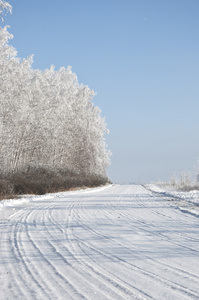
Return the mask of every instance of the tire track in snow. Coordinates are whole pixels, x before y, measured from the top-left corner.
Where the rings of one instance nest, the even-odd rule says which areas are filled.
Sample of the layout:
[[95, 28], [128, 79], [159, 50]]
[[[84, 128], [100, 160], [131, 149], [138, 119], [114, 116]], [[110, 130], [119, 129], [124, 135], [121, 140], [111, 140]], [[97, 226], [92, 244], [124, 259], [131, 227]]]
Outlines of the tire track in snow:
[[[13, 228], [13, 223], [12, 226], [8, 219], [8, 221], [7, 226], [3, 227], [8, 229], [3, 231], [1, 236], [2, 246], [1, 265], [1, 269], [2, 277], [4, 272], [8, 278], [8, 275], [10, 279], [7, 283], [7, 278], [2, 279], [1, 289], [1, 293], [2, 295], [6, 294], [8, 298], [10, 294], [12, 295], [14, 299], [23, 299], [23, 298], [25, 294], [22, 288], [21, 287], [22, 282], [23, 284], [23, 279], [19, 270], [20, 269], [16, 267], [14, 270], [13, 267], [12, 262], [16, 264], [19, 264], [19, 260], [14, 250], [13, 244], [11, 239]], [[29, 295], [26, 292], [26, 296]]]
[[[74, 252], [74, 247], [72, 242], [70, 241], [73, 239], [65, 228], [61, 227], [54, 219], [54, 222], [60, 227], [60, 231], [64, 233], [65, 231], [65, 238], [68, 239], [71, 245], [72, 246], [66, 248], [69, 252], [71, 256], [75, 260], [81, 265], [83, 266], [83, 269], [84, 273], [80, 275], [84, 277], [84, 281], [87, 276], [88, 278], [86, 284], [92, 286], [96, 292], [95, 293], [95, 298], [98, 296], [103, 297], [103, 299], [117, 299], [119, 293], [122, 300], [123, 299], [127, 299], [125, 295], [127, 294], [123, 295], [117, 290], [117, 292], [113, 286], [112, 287], [106, 279], [104, 282], [104, 278], [97, 273], [93, 269], [89, 267], [79, 259], [75, 256], [78, 253]], [[72, 214], [73, 209], [77, 206], [77, 202], [76, 205], [72, 206], [70, 210], [69, 217], [67, 217], [67, 221], [65, 221], [68, 225], [68, 218], [70, 218]], [[133, 299], [141, 299], [137, 297]], [[96, 285], [92, 282], [94, 280]], [[71, 226], [65, 226], [68, 228]], [[79, 279], [82, 280], [82, 278]], [[112, 296], [111, 297], [111, 298], [108, 297]], [[91, 280], [92, 277], [92, 281]]]
[[[195, 252], [199, 252], [199, 250], [198, 249], [194, 249], [170, 240], [168, 236], [164, 234], [159, 233], [153, 233], [156, 231], [157, 227], [144, 221], [147, 217], [147, 215], [145, 219], [140, 217], [136, 216], [136, 218], [131, 215], [128, 215], [124, 213], [120, 213], [120, 216], [124, 217], [124, 218], [129, 220], [129, 224], [131, 225], [132, 221], [139, 223], [139, 224], [144, 226], [144, 228], [142, 230], [147, 232], [150, 233], [152, 232], [146, 229], [148, 227], [152, 229], [153, 234], [155, 234], [168, 239], [170, 242], [181, 247], [188, 248], [186, 249], [191, 250]], [[186, 236], [184, 233], [182, 234], [175, 233], [177, 236], [182, 237], [190, 241], [198, 242], [199, 240], [195, 238]], [[160, 205], [159, 203], [160, 201], [153, 197], [153, 198], [148, 201], [148, 203], [154, 203], [154, 201], [156, 205]], [[146, 201], [139, 200], [138, 196], [137, 198], [138, 198], [137, 204], [138, 202], [140, 207], [144, 207], [146, 206], [142, 202], [146, 203]], [[155, 213], [153, 214], [158, 215], [160, 214], [149, 206], [150, 212]], [[177, 211], [176, 213], [176, 211], [172, 213], [174, 213], [180, 216], [181, 218], [185, 216], [181, 213]], [[180, 221], [182, 225], [186, 225], [189, 224], [187, 220], [185, 221]], [[122, 201], [121, 196], [119, 196], [119, 205], [120, 205]], [[172, 208], [171, 207], [168, 203], [168, 209]], [[173, 220], [172, 217], [169, 217], [170, 220]], [[161, 216], [165, 216], [165, 213], [164, 215]], [[138, 219], [139, 217], [140, 219], [140, 220]], [[190, 216], [189, 219], [190, 221]]]
[[[157, 233], [157, 228], [155, 225], [147, 223], [143, 217], [136, 217], [136, 218], [123, 213], [121, 213], [121, 217], [122, 216], [126, 219], [130, 220], [129, 224], [131, 224], [132, 220], [135, 222], [136, 222], [143, 226], [142, 231], [144, 231], [148, 233], [152, 233], [154, 235], [161, 237], [165, 239], [170, 243], [192, 251], [199, 254], [199, 250], [198, 249], [194, 249], [188, 246], [180, 244], [178, 242], [171, 240], [169, 236], [162, 233]], [[182, 237], [182, 235], [182, 234], [174, 233], [177, 235], [181, 237]], [[146, 228], [150, 228], [151, 230], [151, 231], [146, 229]], [[198, 241], [198, 239], [193, 239], [194, 241]], [[183, 238], [184, 236], [186, 238], [184, 234], [183, 233]], [[189, 241], [191, 240], [190, 238]], [[139, 226], [138, 228], [140, 228]]]
[[[49, 285], [53, 286], [54, 291], [53, 292], [57, 294], [52, 297], [52, 299], [60, 299], [64, 296], [70, 299], [76, 299], [77, 296], [82, 299], [86, 299], [84, 297], [74, 286], [66, 277], [67, 277], [63, 271], [63, 269], [61, 273], [59, 269], [53, 262], [53, 260], [58, 261], [60, 260], [60, 255], [56, 250], [53, 244], [47, 239], [47, 235], [49, 231], [48, 226], [51, 228], [51, 223], [46, 226], [45, 217], [49, 209], [52, 209], [53, 205], [49, 205], [51, 206], [43, 207], [41, 211], [45, 211], [45, 214], [41, 214], [41, 217], [38, 219], [38, 214], [36, 210], [35, 212], [36, 216], [39, 221], [43, 229], [45, 229], [44, 233], [42, 233], [43, 239], [45, 242], [43, 246], [46, 250], [42, 250], [42, 243], [36, 242], [36, 238], [31, 237], [31, 231], [29, 235], [29, 238], [35, 249], [38, 253], [40, 255], [41, 259], [44, 263], [44, 274], [49, 281]], [[50, 260], [49, 258], [48, 258], [49, 255], [54, 258]], [[49, 253], [47, 253], [46, 253], [48, 249]], [[67, 262], [68, 261], [62, 261]]]
[[[189, 278], [190, 280], [195, 282], [197, 286], [199, 283], [199, 276], [195, 275], [194, 274], [178, 268], [162, 262], [161, 263], [156, 260], [153, 260], [153, 261], [161, 267], [163, 265], [167, 268], [171, 270], [172, 272], [176, 272], [183, 277], [185, 276]], [[132, 220], [137, 221], [137, 218], [135, 218], [131, 216], [125, 214], [121, 214], [125, 219], [129, 219], [130, 221], [129, 220], [130, 229], [132, 226]], [[151, 234], [151, 231], [147, 231], [146, 228], [152, 226], [142, 220], [140, 224], [142, 225], [144, 222], [144, 230], [142, 227], [142, 230], [147, 232], [147, 233]], [[151, 260], [153, 259], [151, 257], [144, 254], [144, 255], [147, 259]], [[194, 251], [198, 251], [196, 250], [191, 248], [187, 248]], [[167, 240], [168, 237], [166, 236], [166, 242], [167, 241], [172, 242], [169, 240]], [[136, 226], [137, 230], [141, 228], [138, 226]], [[155, 231], [155, 228], [153, 225], [154, 230], [153, 231], [153, 235]], [[134, 251], [137, 249], [133, 248], [132, 251]], [[135, 227], [135, 224], [133, 222], [133, 227]], [[154, 199], [153, 204], [155, 200], [156, 202], [156, 199]], [[153, 212], [155, 211], [151, 210], [149, 210]], [[180, 244], [176, 243], [174, 243], [178, 245]], [[120, 202], [118, 205], [120, 206]], [[122, 201], [122, 199], [119, 200]], [[184, 247], [183, 244], [182, 247]], [[195, 238], [194, 241], [195, 243]], [[117, 212], [116, 214], [118, 214]], [[162, 238], [162, 235], [161, 236]], [[163, 236], [164, 238], [164, 235]], [[180, 245], [181, 247], [181, 244]]]
[[[133, 266], [134, 269], [135, 267], [139, 269], [139, 271], [143, 272], [143, 274], [148, 275], [148, 276], [160, 281], [166, 285], [167, 287], [171, 287], [174, 289], [178, 289], [179, 291], [185, 293], [182, 295], [186, 296], [185, 295], [196, 297], [196, 300], [199, 296], [199, 294], [192, 290], [188, 289], [185, 287], [179, 284], [168, 280], [160, 276], [158, 276], [151, 272], [149, 272], [134, 265]], [[99, 236], [103, 239], [109, 239], [114, 240], [114, 239], [109, 236], [102, 234], [100, 236], [99, 232], [99, 229], [97, 232], [92, 228], [88, 226], [87, 225], [87, 230], [89, 230], [93, 232], [97, 236]], [[120, 245], [124, 247], [125, 245], [129, 250], [128, 246], [123, 244], [121, 245], [120, 243]], [[119, 240], [115, 240], [116, 245], [117, 244], [119, 244], [118, 241]], [[90, 243], [88, 247], [92, 247]], [[81, 213], [83, 208], [84, 207], [81, 207]], [[121, 258], [116, 257], [120, 260]], [[85, 226], [83, 223], [82, 226]], [[84, 240], [83, 243], [85, 244]], [[103, 253], [105, 254], [104, 251]], [[97, 250], [96, 248], [95, 250]], [[131, 248], [130, 250], [132, 250]], [[132, 265], [131, 263], [130, 265]]]
[[[106, 270], [101, 266], [94, 261], [92, 259], [92, 264], [90, 263], [85, 259], [80, 258], [82, 259], [79, 259], [80, 263], [82, 263], [96, 276], [105, 282], [109, 287], [115, 291], [117, 295], [120, 295], [120, 297], [124, 297], [124, 299], [151, 299], [151, 297], [150, 296], [139, 289], [133, 286], [128, 284], [124, 281], [120, 279], [115, 275], [111, 273]], [[68, 229], [72, 248], [73, 248], [74, 253], [73, 255], [79, 256], [79, 253], [83, 252], [88, 258], [88, 254], [83, 250], [78, 242], [80, 242], [80, 240], [73, 232], [73, 227], [69, 225]], [[74, 236], [78, 241], [74, 244]], [[81, 240], [81, 244], [82, 244], [86, 243]], [[80, 227], [85, 227], [82, 223]], [[92, 247], [89, 243], [89, 247], [92, 248]], [[80, 202], [81, 203], [77, 203], [77, 205], [82, 203]], [[80, 251], [77, 249], [81, 249]], [[112, 299], [116, 299], [118, 298], [114, 298]], [[105, 256], [104, 253], [103, 256]], [[93, 264], [94, 262], [95, 266]], [[76, 222], [77, 224], [77, 219]]]
[[[155, 273], [146, 270], [137, 266], [137, 265], [130, 263], [114, 254], [115, 255], [112, 255], [96, 248], [92, 245], [84, 241], [83, 240], [81, 244], [85, 245], [87, 249], [93, 248], [92, 249], [99, 254], [104, 256], [110, 259], [114, 262], [117, 262], [123, 265], [127, 268], [126, 273], [129, 273], [131, 268], [133, 272], [134, 270], [138, 271], [138, 273], [143, 273], [141, 274], [145, 275], [150, 278], [155, 279], [158, 283], [158, 281], [162, 284], [163, 284], [168, 288], [172, 288], [173, 290], [177, 290], [178, 292], [182, 292], [184, 296], [195, 297], [191, 299], [197, 299], [199, 298], [199, 294], [194, 291], [189, 289], [184, 286], [180, 285], [179, 284], [164, 278], [158, 275], [158, 277]], [[103, 235], [96, 232], [89, 227], [86, 229], [90, 230], [98, 236], [99, 236], [103, 239], [109, 239], [113, 241], [114, 241], [114, 239]], [[123, 248], [127, 248], [127, 249], [131, 250], [127, 245], [123, 244], [122, 243]], [[85, 254], [87, 254], [86, 253], [80, 245], [80, 247]], [[151, 299], [150, 295], [146, 294], [145, 296], [150, 297]], [[156, 262], [152, 260], [151, 258], [151, 262]], [[118, 244], [119, 244], [117, 240], [116, 242]], [[147, 258], [145, 255], [143, 256]]]
[[[67, 295], [68, 293], [66, 286], [60, 293], [58, 288], [55, 289], [56, 281], [58, 286], [60, 285], [55, 279], [54, 273], [55, 269], [51, 269], [50, 272], [45, 272], [46, 268], [42, 269], [40, 264], [39, 267], [34, 264], [32, 259], [29, 267], [29, 254], [25, 252], [26, 246], [23, 250], [23, 242], [28, 243], [30, 248], [31, 244], [35, 251], [38, 260], [38, 253], [41, 258], [41, 262], [42, 261], [48, 262], [45, 257], [40, 250], [34, 243], [28, 232], [28, 224], [31, 224], [28, 220], [34, 213], [38, 214], [37, 210], [33, 210], [28, 213], [25, 212], [20, 220], [17, 221], [17, 224], [23, 224], [25, 228], [24, 232], [27, 237], [22, 239], [23, 241], [21, 246], [18, 231], [15, 227], [14, 232], [15, 236], [13, 239], [15, 244], [14, 248], [17, 255], [16, 259], [22, 262], [22, 266], [19, 271], [23, 271], [23, 277], [29, 280], [27, 284], [26, 284], [28, 292], [27, 296], [19, 297], [19, 299], [42, 299], [56, 299], [60, 299], [59, 294], [61, 298], [63, 294]], [[46, 279], [50, 276], [52, 279], [47, 286]], [[70, 295], [68, 295], [69, 299], [76, 299], [76, 294], [73, 298], [70, 293]], [[19, 285], [24, 286], [24, 278], [23, 283]], [[47, 207], [44, 207], [44, 211], [45, 211]], [[56, 290], [56, 294], [54, 294], [54, 290]], [[36, 287], [34, 283], [38, 285]], [[44, 273], [42, 277], [42, 272]], [[57, 276], [59, 280], [61, 279]], [[53, 287], [53, 290], [50, 288]], [[37, 291], [37, 294], [34, 292]], [[39, 296], [36, 295], [39, 293]], [[29, 287], [33, 286], [33, 288]], [[20, 279], [20, 273], [19, 276]]]
[[[70, 261], [72, 258], [76, 260], [76, 258], [72, 256], [69, 250], [62, 242], [62, 246], [56, 244], [56, 237], [58, 232], [64, 235], [64, 232], [59, 228], [59, 224], [53, 219], [50, 213], [50, 211], [48, 211], [49, 215], [49, 219], [51, 222], [51, 224], [55, 225], [54, 229], [49, 230], [47, 225], [46, 227], [44, 221], [44, 225], [46, 229], [46, 232], [50, 238], [51, 242], [48, 239], [48, 243], [52, 250], [56, 253], [59, 258], [63, 263], [63, 264], [67, 265], [67, 273], [74, 277], [71, 279], [70, 277], [70, 284], [75, 290], [76, 294], [75, 297], [79, 299], [87, 299], [87, 297], [83, 294], [82, 290], [80, 293], [79, 289], [80, 289], [79, 285], [79, 281], [83, 280], [83, 284], [87, 284], [90, 282], [88, 281], [85, 282], [84, 275], [76, 269], [73, 268], [73, 264], [71, 264], [68, 259], [67, 261], [66, 254], [70, 257]], [[75, 283], [72, 283], [72, 281], [76, 281], [77, 286], [75, 289], [74, 284]], [[62, 254], [63, 249], [61, 252], [60, 246], [64, 249], [64, 254]], [[52, 234], [53, 231], [56, 231], [55, 235]], [[70, 215], [70, 212], [71, 208], [69, 208], [68, 211]], [[65, 276], [67, 275], [66, 273]]]
[[[199, 274], [197, 270], [197, 236], [198, 228], [195, 220], [187, 215], [185, 219], [181, 214], [171, 213], [165, 206], [161, 210], [161, 205], [157, 198], [146, 194], [144, 188], [136, 187], [115, 186], [106, 191], [89, 194], [85, 193], [76, 193], [75, 198], [72, 193], [55, 196], [51, 203], [45, 201], [26, 204], [27, 210], [23, 209], [11, 216], [10, 224], [3, 232], [3, 255], [8, 250], [8, 256], [4, 255], [4, 262], [9, 261], [8, 266], [10, 273], [7, 277], [1, 273], [8, 280], [2, 293], [6, 296], [5, 287], [12, 283], [13, 285], [8, 292], [8, 299], [91, 299], [107, 299], [111, 300], [130, 299], [199, 299]], [[183, 265], [178, 265], [179, 260], [174, 257], [161, 260], [160, 256], [153, 255], [153, 241], [171, 251], [181, 251], [179, 257], [182, 257]], [[190, 219], [192, 231], [185, 230], [186, 237], [183, 237], [180, 231], [173, 232], [172, 227], [166, 232], [160, 222], [162, 217], [165, 224], [176, 225], [172, 221], [172, 217], [176, 218], [182, 228]], [[12, 267], [12, 260], [20, 269]], [[187, 265], [193, 262], [193, 270]], [[188, 254], [186, 263], [183, 253]], [[151, 247], [149, 252], [141, 250], [148, 250], [146, 246]], [[158, 232], [156, 224], [161, 225]], [[134, 205], [140, 208], [140, 210], [135, 210]], [[136, 237], [141, 238], [136, 243]], [[165, 201], [162, 197], [161, 204]], [[3, 273], [6, 266], [3, 265]], [[159, 249], [157, 245], [155, 252]], [[138, 196], [143, 193], [143, 197]], [[174, 208], [170, 211], [175, 212]], [[46, 293], [44, 296], [43, 289]]]
[[[43, 239], [45, 242], [37, 242], [37, 235], [33, 237], [33, 234], [31, 230], [29, 233], [27, 229], [27, 233], [29, 240], [34, 248], [38, 256], [39, 258], [40, 256], [41, 265], [36, 267], [36, 271], [40, 276], [40, 280], [41, 278], [44, 283], [44, 287], [46, 284], [46, 280], [48, 284], [46, 287], [46, 289], [51, 291], [50, 293], [49, 294], [49, 298], [54, 299], [59, 299], [64, 293], [65, 297], [67, 294], [70, 299], [75, 299], [72, 295], [68, 290], [72, 290], [71, 289], [70, 283], [66, 280], [64, 276], [61, 275], [57, 269], [48, 258], [49, 254], [49, 247], [47, 247], [46, 246], [47, 245], [49, 246], [49, 242], [44, 240], [46, 240], [46, 234], [41, 234]], [[42, 211], [45, 211], [45, 215], [49, 207], [49, 206], [42, 208]], [[38, 221], [38, 215], [37, 211], [32, 212], [35, 213]], [[42, 250], [42, 245], [45, 246], [45, 252]], [[41, 229], [47, 227], [42, 224]], [[53, 288], [52, 292], [50, 287], [52, 287], [53, 285]], [[37, 222], [35, 222], [35, 226], [37, 226]], [[74, 292], [74, 288], [72, 287], [73, 292]], [[76, 296], [76, 292], [75, 290], [75, 294]]]
[[[20, 273], [23, 273], [23, 277], [18, 273], [19, 278], [21, 277], [23, 281], [23, 285], [19, 285], [23, 287], [25, 286], [27, 290], [23, 291], [24, 293], [25, 298], [27, 297], [30, 299], [38, 299], [38, 291], [42, 290], [43, 295], [44, 299], [48, 299], [48, 295], [37, 278], [32, 269], [31, 262], [29, 263], [28, 259], [24, 251], [23, 243], [24, 243], [22, 236], [22, 228], [24, 228], [24, 224], [27, 217], [31, 212], [27, 213], [25, 209], [23, 214], [20, 220], [16, 221], [12, 231], [13, 235], [11, 238], [12, 238], [13, 244], [13, 248], [17, 259], [20, 264]], [[24, 282], [24, 276], [26, 279], [25, 285]], [[25, 295], [28, 292], [28, 296]]]

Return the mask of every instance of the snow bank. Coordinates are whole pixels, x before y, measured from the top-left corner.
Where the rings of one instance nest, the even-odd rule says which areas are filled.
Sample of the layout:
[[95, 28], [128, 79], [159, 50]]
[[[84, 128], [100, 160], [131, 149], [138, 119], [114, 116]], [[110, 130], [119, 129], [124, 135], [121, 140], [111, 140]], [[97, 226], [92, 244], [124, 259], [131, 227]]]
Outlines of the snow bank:
[[176, 191], [172, 186], [168, 185], [150, 184], [145, 185], [145, 187], [151, 191], [155, 193], [165, 194], [165, 196], [171, 197], [170, 201], [171, 205], [175, 205], [176, 207], [177, 208], [184, 212], [189, 213], [196, 216], [199, 216], [199, 191], [195, 190], [187, 192], [183, 191]]
[[48, 200], [57, 197], [66, 197], [66, 196], [78, 194], [83, 193], [93, 193], [101, 191], [110, 187], [114, 185], [108, 184], [110, 185], [107, 185], [95, 188], [91, 188], [81, 189], [73, 191], [69, 191], [56, 193], [51, 193], [43, 195], [25, 195], [17, 199], [9, 199], [0, 201], [0, 209], [7, 207], [9, 207], [19, 205], [33, 201]]

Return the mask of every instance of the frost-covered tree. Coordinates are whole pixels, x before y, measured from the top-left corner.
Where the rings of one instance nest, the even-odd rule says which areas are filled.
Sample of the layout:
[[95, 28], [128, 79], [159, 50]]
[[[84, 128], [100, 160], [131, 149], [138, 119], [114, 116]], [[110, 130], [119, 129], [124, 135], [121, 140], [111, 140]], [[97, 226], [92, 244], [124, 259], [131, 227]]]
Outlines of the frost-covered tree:
[[[36, 169], [43, 168], [55, 172], [68, 170], [76, 174], [92, 175], [92, 174], [106, 178], [106, 168], [109, 163], [109, 158], [110, 154], [105, 143], [104, 135], [107, 131], [104, 119], [102, 119], [100, 109], [92, 104], [92, 100], [95, 94], [94, 91], [83, 85], [78, 83], [77, 76], [72, 72], [71, 67], [66, 68], [62, 67], [56, 72], [53, 66], [43, 71], [32, 69], [33, 57], [31, 56], [22, 60], [17, 57], [17, 51], [9, 44], [9, 40], [14, 37], [8, 32], [8, 26], [0, 27], [0, 162], [1, 174], [16, 173], [31, 167]], [[11, 11], [11, 7], [7, 2], [0, 0], [0, 15], [2, 18], [4, 11]]]
[[6, 1], [2, 0], [0, 0], [0, 16], [3, 22], [3, 16], [6, 12], [10, 12], [11, 14], [12, 10], [12, 6]]

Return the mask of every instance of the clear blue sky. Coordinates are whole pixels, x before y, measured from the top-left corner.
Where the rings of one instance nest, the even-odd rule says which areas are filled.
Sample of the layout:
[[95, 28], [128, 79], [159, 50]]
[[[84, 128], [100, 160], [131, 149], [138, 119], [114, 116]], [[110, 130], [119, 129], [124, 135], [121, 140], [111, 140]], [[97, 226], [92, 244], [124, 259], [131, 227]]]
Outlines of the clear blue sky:
[[61, 0], [57, 1], [45, 0], [12, 0], [13, 14], [6, 17], [4, 23], [11, 26], [10, 30], [14, 35], [14, 39], [11, 43], [15, 46], [20, 57], [26, 57], [34, 53], [34, 68], [45, 69], [52, 64], [57, 68], [70, 65], [78, 77], [79, 82], [89, 86], [98, 93], [93, 102], [100, 107], [110, 130], [110, 134], [106, 138], [109, 148], [113, 153], [111, 165], [108, 170], [108, 175], [113, 182], [149, 182], [159, 180], [169, 180], [172, 175], [183, 170], [193, 170], [197, 164], [197, 160], [199, 156], [199, 0]]

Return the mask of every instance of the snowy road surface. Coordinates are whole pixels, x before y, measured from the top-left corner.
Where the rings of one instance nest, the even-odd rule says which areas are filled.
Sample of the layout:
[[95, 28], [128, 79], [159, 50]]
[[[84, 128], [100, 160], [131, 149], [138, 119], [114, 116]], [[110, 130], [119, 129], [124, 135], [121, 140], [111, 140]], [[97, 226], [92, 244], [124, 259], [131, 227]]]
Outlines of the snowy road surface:
[[171, 196], [161, 193], [154, 193], [139, 185], [115, 185], [104, 188], [85, 191], [62, 193], [41, 197], [36, 197], [29, 201], [11, 206], [0, 207], [0, 299], [43, 299], [76, 299], [101, 299], [105, 300], [130, 299], [199, 299], [199, 219], [196, 215], [190, 214], [178, 209], [176, 205], [171, 205], [172, 201]]

